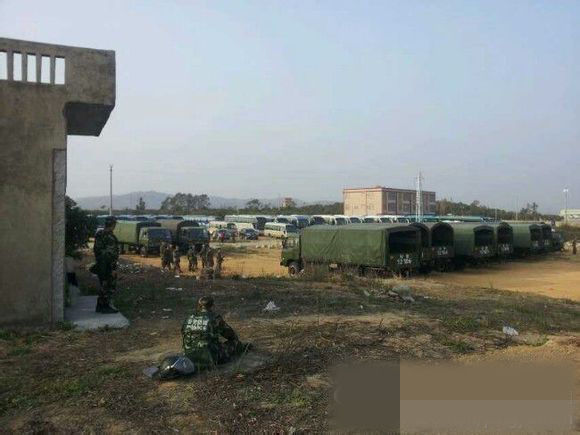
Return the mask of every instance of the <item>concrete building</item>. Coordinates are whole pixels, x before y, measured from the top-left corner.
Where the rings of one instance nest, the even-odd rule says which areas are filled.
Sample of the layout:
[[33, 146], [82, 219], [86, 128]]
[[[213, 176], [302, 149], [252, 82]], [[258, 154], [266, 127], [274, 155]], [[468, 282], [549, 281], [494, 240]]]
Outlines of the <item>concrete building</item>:
[[293, 198], [289, 197], [284, 197], [283, 199], [282, 197], [281, 206], [283, 208], [287, 208], [295, 205]]
[[[343, 190], [344, 214], [348, 216], [357, 216], [387, 214], [388, 215], [404, 215], [416, 213], [416, 191], [414, 190], [391, 188], [377, 186], [369, 188], [348, 188]], [[423, 205], [423, 214], [431, 213], [435, 213], [436, 209], [436, 192], [422, 191]]]
[[66, 185], [66, 159], [67, 135], [99, 136], [115, 104], [115, 52], [45, 44], [0, 38], [0, 225], [2, 232], [0, 247], [0, 323], [38, 324], [61, 321], [64, 313], [64, 240], [65, 235], [64, 204]]
[[562, 209], [559, 214], [562, 218], [558, 225], [563, 225], [567, 223], [569, 225], [576, 226], [580, 226], [580, 209], [574, 209], [568, 208], [570, 209]]

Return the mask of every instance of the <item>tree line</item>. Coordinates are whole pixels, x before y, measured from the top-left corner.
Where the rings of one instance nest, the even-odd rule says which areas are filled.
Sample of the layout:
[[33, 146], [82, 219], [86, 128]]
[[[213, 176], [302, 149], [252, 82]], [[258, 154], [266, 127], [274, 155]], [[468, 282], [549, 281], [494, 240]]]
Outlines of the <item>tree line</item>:
[[[294, 200], [287, 201], [285, 207], [274, 206], [270, 204], [262, 203], [258, 198], [251, 199], [241, 208], [228, 207], [224, 208], [211, 208], [211, 202], [207, 194], [195, 194], [179, 192], [172, 196], [168, 196], [162, 203], [159, 209], [148, 209], [145, 201], [140, 197], [135, 209], [124, 209], [123, 214], [171, 214], [180, 215], [199, 214], [221, 216], [232, 214], [263, 214], [267, 215], [286, 214], [301, 214], [306, 215], [325, 214], [334, 215], [343, 213], [343, 202], [338, 202], [327, 204], [315, 204], [298, 206]], [[534, 220], [549, 219], [560, 220], [558, 215], [543, 215], [538, 212], [539, 205], [535, 202], [528, 203], [517, 212], [508, 210], [490, 207], [477, 200], [470, 203], [458, 202], [444, 198], [436, 202], [436, 215], [479, 216], [497, 218], [503, 220]], [[103, 211], [95, 211], [97, 215]]]

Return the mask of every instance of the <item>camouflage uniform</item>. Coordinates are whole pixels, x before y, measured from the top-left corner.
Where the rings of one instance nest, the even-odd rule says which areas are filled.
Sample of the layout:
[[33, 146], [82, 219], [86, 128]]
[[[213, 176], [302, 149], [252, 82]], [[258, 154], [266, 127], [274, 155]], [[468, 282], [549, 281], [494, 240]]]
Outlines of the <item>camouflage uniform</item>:
[[201, 249], [200, 252], [201, 262], [202, 268], [203, 270], [206, 266], [207, 262], [207, 253], [208, 245], [204, 244]]
[[221, 274], [222, 268], [222, 264], [224, 260], [224, 256], [221, 251], [221, 249], [218, 249], [215, 256], [216, 267], [215, 268], [215, 274], [219, 276]]
[[208, 247], [206, 250], [206, 267], [213, 268], [214, 266], [214, 250]]
[[117, 263], [119, 255], [118, 240], [111, 230], [106, 229], [96, 234], [93, 248], [96, 262], [93, 271], [99, 278], [100, 288], [97, 303], [97, 312], [105, 307], [109, 307], [112, 294], [116, 288], [116, 275]]
[[172, 259], [172, 252], [170, 246], [165, 242], [164, 241], [161, 247], [161, 255], [162, 269], [168, 269], [168, 271], [171, 267]]
[[188, 261], [189, 262], [188, 267], [189, 271], [193, 271], [197, 269], [197, 257], [194, 246], [191, 246], [188, 251], [187, 255]]
[[[244, 347], [238, 338], [235, 332], [225, 321], [220, 315], [214, 313], [210, 308], [198, 307], [197, 311], [185, 320], [182, 327], [183, 350], [185, 355], [200, 369], [208, 369], [227, 362], [237, 355], [243, 352]], [[226, 338], [226, 342], [221, 342], [220, 337]]]
[[176, 245], [173, 250], [173, 259], [174, 269], [177, 273], [177, 271], [181, 273], [180, 262], [181, 254], [178, 247]]

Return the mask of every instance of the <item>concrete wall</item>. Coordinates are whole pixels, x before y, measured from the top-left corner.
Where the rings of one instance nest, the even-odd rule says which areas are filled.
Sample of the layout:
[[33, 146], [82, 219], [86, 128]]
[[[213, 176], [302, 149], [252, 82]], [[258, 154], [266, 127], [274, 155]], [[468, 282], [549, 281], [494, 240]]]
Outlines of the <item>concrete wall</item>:
[[[66, 182], [66, 134], [99, 135], [115, 103], [115, 52], [43, 44], [0, 38], [0, 51], [8, 63], [0, 68], [7, 67], [7, 80], [0, 80], [0, 226], [1, 230], [0, 257], [0, 324], [15, 323], [37, 324], [59, 321], [63, 317], [64, 255], [64, 197]], [[54, 71], [57, 58], [65, 60], [64, 84], [57, 84], [58, 78]], [[14, 53], [20, 53], [22, 76], [20, 80], [15, 80]], [[45, 76], [48, 83], [39, 82]], [[28, 75], [29, 67], [35, 78]]]

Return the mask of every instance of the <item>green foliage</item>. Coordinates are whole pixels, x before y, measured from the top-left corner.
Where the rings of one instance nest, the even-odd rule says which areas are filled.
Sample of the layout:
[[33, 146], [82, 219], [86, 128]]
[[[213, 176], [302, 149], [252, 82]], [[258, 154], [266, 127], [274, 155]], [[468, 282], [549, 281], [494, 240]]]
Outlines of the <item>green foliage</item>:
[[146, 208], [146, 204], [142, 197], [140, 197], [139, 200], [138, 204], [136, 206], [136, 211], [141, 213], [145, 212]]
[[204, 194], [199, 195], [195, 195], [183, 193], [178, 193], [173, 196], [170, 196], [165, 199], [161, 205], [160, 211], [163, 212], [173, 214], [189, 214], [194, 211], [207, 210], [210, 206], [210, 201], [208, 195]]
[[67, 196], [65, 199], [65, 219], [66, 223], [65, 230], [65, 255], [79, 258], [79, 249], [88, 247], [89, 238], [93, 236], [96, 230], [97, 223], [95, 218], [89, 215], [88, 213], [77, 206], [76, 202]]
[[580, 227], [576, 226], [568, 225], [562, 225], [557, 228], [558, 231], [562, 233], [564, 240], [569, 241], [576, 239], [579, 243], [580, 241]]
[[258, 199], [250, 199], [246, 204], [246, 209], [251, 210], [260, 210], [264, 207]]
[[462, 202], [455, 202], [445, 198], [437, 201], [436, 206], [436, 214], [441, 215], [473, 216], [494, 217], [497, 215], [498, 219], [505, 220], [515, 220], [516, 216], [520, 220], [547, 220], [555, 218], [555, 216], [549, 215], [543, 215], [538, 212], [539, 205], [534, 202], [528, 204], [518, 212], [498, 209], [481, 204], [480, 201], [475, 200], [470, 205]]

